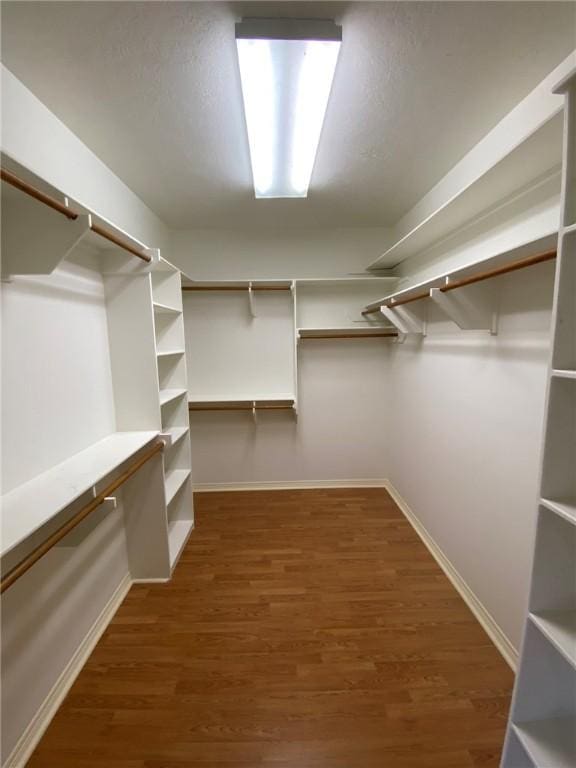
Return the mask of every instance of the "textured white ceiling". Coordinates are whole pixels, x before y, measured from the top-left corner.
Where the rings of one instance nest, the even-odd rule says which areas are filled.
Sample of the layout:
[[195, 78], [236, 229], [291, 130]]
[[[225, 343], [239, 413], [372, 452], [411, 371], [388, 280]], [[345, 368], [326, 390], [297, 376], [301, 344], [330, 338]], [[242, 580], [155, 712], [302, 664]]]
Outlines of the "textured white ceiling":
[[[370, 3], [4, 2], [2, 6], [2, 61], [167, 223], [178, 228], [199, 227], [239, 228], [281, 227], [379, 226], [393, 223], [557, 64], [574, 46], [576, 4], [553, 2], [374, 2]], [[344, 39], [309, 195], [307, 200], [254, 200], [234, 40], [234, 22], [243, 15], [335, 16], [342, 24]]]

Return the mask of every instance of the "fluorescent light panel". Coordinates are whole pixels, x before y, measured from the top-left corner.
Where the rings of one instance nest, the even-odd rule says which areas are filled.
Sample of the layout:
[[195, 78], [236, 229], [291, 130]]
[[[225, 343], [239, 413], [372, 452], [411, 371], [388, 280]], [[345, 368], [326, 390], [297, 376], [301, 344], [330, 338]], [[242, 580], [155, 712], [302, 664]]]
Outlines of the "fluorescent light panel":
[[315, 159], [341, 42], [341, 29], [331, 21], [319, 20], [271, 19], [247, 19], [236, 25], [236, 37], [255, 193], [256, 198], [306, 197]]

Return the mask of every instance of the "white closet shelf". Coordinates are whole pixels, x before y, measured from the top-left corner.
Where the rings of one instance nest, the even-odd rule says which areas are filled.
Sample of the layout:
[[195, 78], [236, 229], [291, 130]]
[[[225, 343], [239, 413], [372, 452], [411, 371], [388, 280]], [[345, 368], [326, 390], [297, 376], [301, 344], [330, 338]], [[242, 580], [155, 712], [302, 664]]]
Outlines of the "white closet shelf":
[[552, 375], [559, 378], [564, 378], [576, 380], [576, 370], [566, 369], [555, 369], [552, 371]]
[[171, 446], [176, 445], [189, 431], [189, 427], [174, 427], [166, 430], [162, 433], [169, 435], [171, 440]]
[[160, 391], [159, 395], [160, 397], [160, 405], [163, 406], [172, 401], [186, 394], [188, 390], [184, 389], [165, 389]]
[[2, 498], [1, 528], [2, 536], [2, 556], [29, 537], [135, 454], [154, 440], [159, 434], [154, 431], [137, 431], [133, 432], [118, 432], [108, 436], [6, 494]]
[[566, 717], [518, 724], [513, 726], [517, 736], [536, 766], [543, 768], [573, 768], [576, 760], [576, 738], [575, 723], [573, 718]]
[[410, 299], [415, 300], [429, 295], [431, 289], [444, 287], [449, 282], [456, 282], [477, 276], [479, 271], [487, 272], [504, 267], [514, 262], [535, 257], [548, 252], [556, 250], [557, 240], [557, 235], [550, 235], [522, 246], [498, 253], [489, 258], [474, 262], [453, 271], [445, 272], [387, 295], [380, 299], [367, 305], [364, 310], [375, 311], [388, 302], [399, 304], [405, 300]]
[[289, 410], [295, 408], [295, 399], [293, 395], [272, 397], [271, 396], [244, 398], [240, 397], [232, 398], [222, 398], [217, 400], [213, 398], [206, 398], [189, 400], [188, 405], [189, 411], [251, 411], [255, 405], [256, 410]]
[[169, 505], [185, 482], [189, 477], [191, 473], [189, 469], [175, 469], [171, 470], [168, 470], [165, 475], [165, 484], [166, 504]]
[[194, 522], [191, 520], [174, 520], [169, 525], [169, 554], [171, 568], [176, 564], [185, 545], [194, 527]]
[[567, 611], [546, 611], [530, 614], [530, 619], [538, 628], [550, 641], [572, 666], [576, 667], [576, 610]]
[[295, 280], [297, 286], [334, 286], [365, 285], [376, 285], [381, 283], [385, 283], [389, 285], [397, 283], [400, 279], [396, 276], [382, 275], [360, 275], [356, 276], [351, 276], [332, 278], [299, 278]]
[[576, 501], [569, 499], [560, 501], [541, 498], [541, 504], [551, 511], [559, 515], [572, 524], [576, 524]]
[[182, 314], [182, 310], [176, 307], [157, 302], [153, 302], [154, 311], [159, 312], [157, 313], [173, 314], [177, 315]]
[[185, 351], [184, 349], [173, 349], [169, 350], [157, 350], [157, 357], [166, 357], [173, 356], [184, 355]]

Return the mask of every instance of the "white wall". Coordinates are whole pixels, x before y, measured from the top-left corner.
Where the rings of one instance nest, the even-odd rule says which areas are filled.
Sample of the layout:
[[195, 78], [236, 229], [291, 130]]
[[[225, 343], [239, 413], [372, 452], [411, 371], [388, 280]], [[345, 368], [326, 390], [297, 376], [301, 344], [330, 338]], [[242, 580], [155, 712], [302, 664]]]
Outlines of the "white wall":
[[384, 460], [387, 435], [383, 427], [388, 382], [386, 354], [386, 340], [312, 340], [299, 342], [299, 410], [297, 422], [290, 413], [259, 413], [257, 426], [253, 424], [251, 414], [191, 413], [192, 456], [194, 485], [261, 483], [273, 482], [378, 479], [385, 477], [386, 471]]
[[386, 453], [386, 473], [391, 482], [517, 650], [519, 645], [527, 599], [538, 486], [539, 464], [548, 355], [554, 264], [546, 263], [490, 281], [491, 290], [501, 293], [500, 333], [494, 338], [484, 332], [460, 331], [429, 302], [428, 336], [422, 343], [415, 340], [391, 347], [387, 367], [390, 400], [386, 416], [386, 432], [394, 436]]
[[348, 229], [281, 231], [186, 230], [172, 232], [172, 261], [189, 276], [197, 280], [224, 279], [232, 280], [252, 279], [336, 277], [346, 276], [352, 273], [365, 273], [365, 267], [386, 249], [390, 241], [390, 232], [385, 228]]

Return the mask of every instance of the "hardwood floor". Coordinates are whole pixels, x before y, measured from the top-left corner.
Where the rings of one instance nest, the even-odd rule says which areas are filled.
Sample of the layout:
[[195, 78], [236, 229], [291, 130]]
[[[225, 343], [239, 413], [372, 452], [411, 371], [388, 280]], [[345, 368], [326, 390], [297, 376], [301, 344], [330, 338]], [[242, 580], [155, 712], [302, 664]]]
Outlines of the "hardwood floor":
[[195, 494], [196, 528], [170, 585], [134, 585], [82, 672], [28, 764], [32, 768], [263, 768], [487, 768], [498, 764], [514, 676], [387, 493], [381, 489], [331, 490]]

